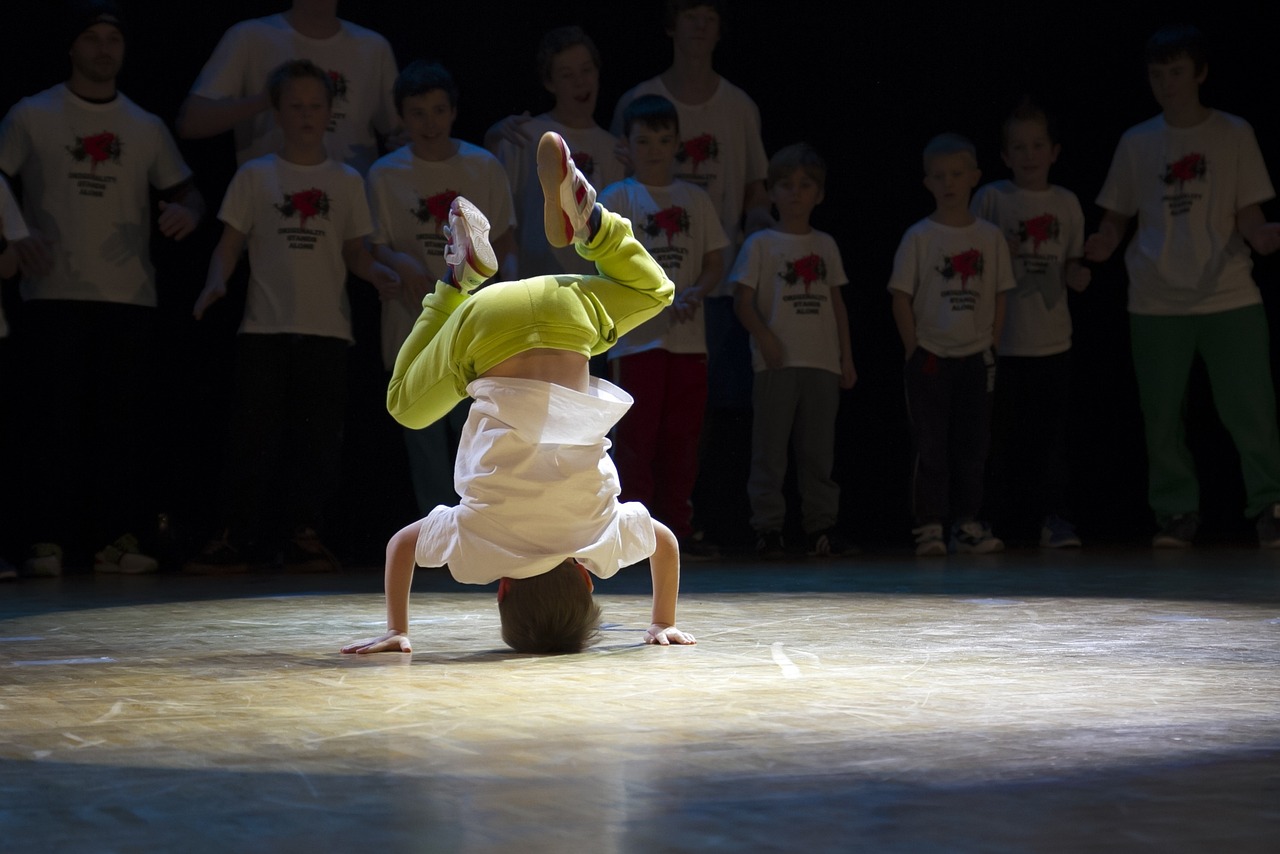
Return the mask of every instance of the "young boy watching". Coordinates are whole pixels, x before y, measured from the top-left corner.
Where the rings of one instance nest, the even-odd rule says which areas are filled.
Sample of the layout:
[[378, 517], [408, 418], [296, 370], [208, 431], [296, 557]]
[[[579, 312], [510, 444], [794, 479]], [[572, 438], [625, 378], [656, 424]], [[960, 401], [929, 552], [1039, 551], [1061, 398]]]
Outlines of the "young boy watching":
[[980, 177], [973, 144], [956, 134], [943, 134], [931, 140], [924, 149], [924, 184], [936, 200], [935, 212], [908, 229], [897, 251], [889, 285], [893, 314], [905, 351], [905, 387], [916, 456], [913, 490], [916, 555], [947, 555], [944, 525], [951, 521], [951, 548], [957, 552], [988, 553], [1003, 550], [1003, 545], [977, 517], [982, 506], [985, 465], [989, 441], [992, 380], [995, 367], [993, 347], [1000, 339], [1005, 311], [1005, 292], [1015, 287], [1007, 241], [997, 227], [970, 214], [969, 198]]
[[[495, 157], [481, 148], [450, 136], [457, 114], [458, 91], [451, 74], [439, 64], [416, 60], [397, 76], [393, 92], [396, 111], [408, 134], [409, 143], [374, 162], [366, 178], [374, 229], [370, 241], [374, 258], [397, 272], [403, 286], [399, 298], [382, 301], [381, 347], [385, 367], [389, 372], [421, 309], [422, 300], [445, 274], [446, 230], [450, 203], [460, 194], [475, 203], [497, 227], [491, 244], [499, 260], [499, 273], [508, 281], [516, 278], [513, 203], [505, 172]], [[421, 430], [405, 430], [411, 477], [420, 512], [425, 514], [437, 505], [457, 503], [452, 477], [454, 456], [467, 409], [464, 401], [449, 416]]]
[[1078, 547], [1082, 544], [1070, 520], [1066, 492], [1070, 473], [1066, 457], [1072, 325], [1066, 290], [1084, 291], [1090, 281], [1091, 271], [1082, 264], [1083, 216], [1076, 194], [1049, 182], [1049, 171], [1061, 151], [1044, 110], [1024, 102], [1005, 121], [1002, 127], [1002, 158], [1013, 177], [983, 186], [975, 195], [971, 207], [973, 214], [998, 226], [1008, 240], [1016, 286], [1007, 299], [1004, 324], [998, 348], [1001, 357], [995, 385], [992, 431], [992, 484], [1007, 518], [1015, 508], [1027, 507], [1040, 517], [1040, 546], [1053, 548]]
[[537, 73], [545, 89], [554, 97], [552, 109], [535, 117], [511, 116], [491, 126], [485, 137], [485, 146], [498, 157], [506, 170], [516, 205], [518, 227], [516, 233], [520, 270], [591, 275], [595, 269], [569, 248], [548, 245], [534, 224], [541, 220], [543, 200], [538, 179], [536, 156], [537, 145], [532, 143], [548, 131], [555, 132], [567, 141], [578, 169], [597, 186], [604, 187], [625, 177], [622, 166], [614, 155], [615, 137], [596, 123], [595, 114], [599, 92], [600, 54], [593, 40], [578, 26], [566, 26], [546, 32], [536, 52]]
[[674, 530], [685, 558], [713, 558], [719, 555], [715, 546], [693, 537], [691, 497], [697, 474], [699, 445], [707, 396], [707, 348], [702, 302], [723, 277], [722, 249], [728, 242], [708, 194], [694, 185], [673, 178], [679, 135], [679, 117], [674, 105], [664, 97], [649, 94], [632, 101], [624, 115], [624, 129], [634, 175], [601, 191], [601, 205], [628, 218], [639, 233], [637, 238], [676, 286], [674, 305], [620, 338], [609, 354], [615, 381], [635, 397], [635, 404], [617, 427], [615, 458], [621, 478], [623, 499], [644, 502]]
[[1217, 414], [1237, 445], [1245, 482], [1247, 515], [1256, 519], [1260, 546], [1280, 548], [1280, 446], [1270, 365], [1269, 332], [1260, 294], [1252, 278], [1249, 246], [1264, 256], [1280, 248], [1280, 224], [1268, 223], [1259, 205], [1275, 196], [1253, 129], [1243, 119], [1202, 105], [1199, 90], [1209, 73], [1203, 36], [1194, 27], [1178, 26], [1158, 30], [1146, 44], [1148, 78], [1161, 114], [1128, 130], [1119, 143], [1106, 181], [1096, 201], [1105, 211], [1099, 230], [1084, 242], [1085, 258], [1099, 262], [1108, 259], [1123, 241], [1130, 220], [1137, 216], [1137, 233], [1124, 254], [1128, 273], [1131, 343], [1147, 443], [1150, 503], [1160, 529], [1151, 542], [1154, 547], [1184, 548], [1192, 544], [1199, 525], [1199, 488], [1193, 459], [1185, 443], [1184, 409], [1193, 356], [1199, 354], [1207, 369]]
[[588, 359], [670, 305], [675, 288], [633, 236], [627, 220], [595, 204], [595, 191], [575, 167], [563, 138], [548, 132], [538, 144], [537, 165], [544, 196], [543, 229], [552, 245], [569, 246], [597, 265], [597, 276], [544, 276], [474, 289], [496, 270], [496, 260], [484, 237], [489, 225], [480, 212], [463, 198], [454, 199], [449, 225], [448, 274], [423, 302], [423, 310], [398, 359], [388, 391], [388, 411], [405, 426], [420, 427], [447, 413], [466, 394], [474, 399], [459, 449], [455, 478], [463, 498], [459, 506], [438, 508], [393, 536], [388, 545], [385, 577], [388, 631], [344, 647], [343, 653], [410, 652], [408, 605], [415, 565], [444, 566], [462, 583], [485, 584], [499, 579], [498, 600], [504, 642], [521, 653], [580, 652], [597, 633], [600, 611], [593, 601], [591, 575], [608, 578], [624, 566], [649, 558], [653, 581], [653, 608], [646, 643], [691, 644], [695, 639], [674, 626], [679, 577], [679, 551], [675, 536], [639, 503], [620, 503], [617, 473], [607, 454], [607, 434], [632, 401], [619, 387], [588, 375]]
[[790, 446], [795, 456], [807, 554], [815, 556], [837, 556], [854, 548], [835, 528], [839, 509], [839, 487], [832, 478], [836, 424], [841, 388], [852, 388], [857, 378], [850, 347], [847, 315], [840, 288], [848, 282], [834, 238], [810, 227], [810, 215], [824, 197], [826, 164], [813, 148], [803, 143], [780, 149], [768, 162], [768, 195], [778, 211], [777, 225], [748, 236], [728, 277], [735, 284], [735, 313], [750, 335], [754, 371], [752, 457], [748, 488], [759, 557], [775, 559], [784, 555], [783, 531], [787, 510], [783, 491]]
[[[318, 538], [324, 507], [338, 477], [346, 390], [346, 356], [352, 337], [345, 282], [347, 270], [372, 283], [386, 300], [397, 296], [397, 274], [373, 259], [363, 245], [372, 228], [362, 178], [353, 168], [329, 159], [324, 142], [334, 95], [329, 75], [308, 60], [291, 60], [274, 69], [268, 83], [276, 123], [284, 137], [281, 151], [246, 162], [234, 175], [218, 216], [225, 228], [211, 258], [207, 281], [193, 308], [197, 321], [227, 292], [227, 281], [247, 244], [250, 268], [249, 291], [236, 345], [236, 397], [224, 470], [224, 532], [183, 568], [191, 573], [246, 571], [246, 549], [261, 548], [261, 519], [274, 519], [270, 509], [277, 508], [287, 531], [285, 567], [304, 572], [336, 569], [336, 561]], [[283, 497], [272, 485], [284, 483]]]

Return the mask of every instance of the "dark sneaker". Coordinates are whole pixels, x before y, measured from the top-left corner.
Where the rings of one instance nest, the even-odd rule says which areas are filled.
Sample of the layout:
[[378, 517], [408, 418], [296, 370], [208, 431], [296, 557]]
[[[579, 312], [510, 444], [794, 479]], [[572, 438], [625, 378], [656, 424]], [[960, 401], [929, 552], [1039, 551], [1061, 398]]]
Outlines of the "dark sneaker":
[[467, 199], [457, 196], [451, 204], [445, 234], [447, 241], [443, 256], [453, 274], [453, 283], [463, 292], [471, 292], [497, 273], [498, 265], [497, 258], [489, 242], [490, 223], [483, 213]]
[[342, 568], [336, 558], [323, 544], [314, 530], [306, 528], [298, 530], [286, 546], [284, 560], [286, 571], [306, 573], [335, 572]]
[[207, 542], [200, 554], [186, 562], [181, 568], [182, 574], [201, 575], [222, 575], [247, 573], [250, 566], [238, 548], [232, 545], [229, 538], [229, 532], [224, 531], [220, 537]]
[[1073, 525], [1068, 521], [1057, 515], [1049, 515], [1043, 522], [1040, 539], [1040, 546], [1047, 548], [1078, 548], [1082, 546], [1082, 542]]
[[1186, 513], [1173, 516], [1166, 520], [1152, 541], [1152, 547], [1157, 548], [1185, 549], [1191, 546], [1197, 533], [1200, 520], [1197, 513]]
[[688, 562], [713, 561], [721, 559], [722, 555], [720, 549], [715, 544], [704, 541], [699, 533], [679, 540], [679, 550], [682, 560]]
[[96, 572], [126, 574], [143, 574], [157, 572], [159, 564], [155, 558], [141, 553], [136, 537], [131, 534], [125, 534], [118, 539], [95, 554], [94, 568]]
[[1270, 549], [1280, 548], [1280, 503], [1276, 503], [1267, 507], [1258, 518], [1256, 528], [1260, 547]]
[[758, 532], [755, 550], [758, 558], [768, 560], [779, 559], [785, 557], [785, 545], [781, 531]]
[[945, 556], [948, 552], [947, 544], [943, 538], [943, 526], [939, 523], [926, 523], [911, 530], [915, 540], [915, 555], [920, 556]]
[[993, 535], [986, 525], [977, 521], [971, 520], [953, 525], [951, 536], [951, 549], [957, 553], [980, 554], [989, 554], [1003, 551], [1004, 547], [1003, 541]]
[[806, 555], [813, 557], [837, 557], [850, 555], [858, 553], [860, 549], [853, 543], [845, 538], [834, 529], [826, 530], [807, 534]]
[[560, 135], [548, 130], [540, 139], [536, 155], [538, 176], [544, 194], [544, 229], [548, 242], [555, 247], [563, 247], [575, 243], [585, 243], [590, 237], [590, 218], [595, 206], [596, 191], [575, 166], [566, 143]]

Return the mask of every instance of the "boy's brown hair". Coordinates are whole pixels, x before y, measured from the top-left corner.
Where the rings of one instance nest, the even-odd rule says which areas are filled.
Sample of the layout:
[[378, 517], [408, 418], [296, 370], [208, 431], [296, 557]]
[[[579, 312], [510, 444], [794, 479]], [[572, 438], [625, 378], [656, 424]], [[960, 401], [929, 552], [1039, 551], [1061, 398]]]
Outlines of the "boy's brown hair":
[[977, 168], [977, 157], [975, 145], [967, 138], [957, 133], [947, 132], [933, 137], [926, 145], [923, 151], [923, 160], [925, 171], [929, 170], [932, 160], [938, 157], [960, 154], [968, 154], [973, 166]]
[[1046, 110], [1029, 97], [1024, 97], [1005, 119], [1001, 126], [1001, 140], [1002, 150], [1008, 151], [1011, 130], [1014, 124], [1021, 122], [1035, 122], [1040, 124], [1045, 130], [1052, 145], [1058, 142], [1056, 128], [1054, 123]]
[[321, 82], [325, 90], [328, 104], [331, 108], [335, 95], [334, 82], [326, 72], [309, 60], [303, 59], [295, 59], [286, 61], [272, 70], [268, 77], [268, 92], [273, 109], [279, 110], [284, 86], [287, 82], [297, 79], [312, 78]]
[[596, 45], [581, 27], [575, 25], [556, 28], [546, 33], [539, 44], [535, 57], [539, 80], [544, 83], [550, 80], [554, 58], [565, 50], [580, 44], [587, 49], [597, 69], [601, 70], [601, 56]]
[[777, 181], [799, 170], [819, 185], [819, 189], [824, 189], [827, 170], [826, 162], [810, 144], [801, 142], [784, 147], [775, 153], [768, 162], [767, 182], [770, 187]]
[[505, 643], [517, 652], [543, 654], [577, 653], [597, 641], [601, 619], [601, 610], [595, 603], [583, 569], [572, 557], [545, 573], [524, 579], [503, 579], [504, 588], [498, 604], [502, 637]]

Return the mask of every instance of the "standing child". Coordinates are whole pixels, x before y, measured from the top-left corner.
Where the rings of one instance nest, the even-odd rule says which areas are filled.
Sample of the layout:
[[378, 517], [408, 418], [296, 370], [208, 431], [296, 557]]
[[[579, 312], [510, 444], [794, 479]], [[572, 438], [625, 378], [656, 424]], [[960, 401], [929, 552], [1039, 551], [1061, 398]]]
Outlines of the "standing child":
[[1108, 259], [1121, 244], [1130, 220], [1137, 215], [1137, 233], [1126, 250], [1132, 351], [1146, 435], [1150, 504], [1160, 529], [1151, 542], [1154, 547], [1183, 548], [1190, 546], [1199, 527], [1199, 489], [1194, 462], [1185, 443], [1184, 414], [1189, 374], [1196, 353], [1207, 368], [1215, 409], [1238, 449], [1247, 494], [1245, 514], [1256, 519], [1260, 546], [1280, 549], [1280, 443], [1270, 365], [1269, 331], [1260, 293], [1252, 278], [1249, 246], [1264, 255], [1280, 248], [1280, 224], [1268, 223], [1259, 205], [1275, 196], [1252, 127], [1241, 118], [1203, 106], [1199, 92], [1208, 72], [1203, 36], [1193, 27], [1178, 26], [1158, 30], [1146, 44], [1147, 77], [1162, 114], [1128, 130], [1119, 142], [1108, 177], [1096, 201], [1105, 211], [1099, 230], [1085, 242], [1085, 258], [1099, 262]]
[[[14, 276], [18, 270], [18, 254], [15, 242], [30, 236], [17, 204], [10, 191], [7, 181], [0, 177], [0, 283]], [[12, 400], [10, 386], [12, 373], [7, 321], [0, 305], [0, 400]], [[16, 532], [11, 532], [12, 525], [5, 527], [7, 533], [0, 540], [0, 547], [5, 548], [0, 553], [0, 580], [11, 580], [18, 576], [14, 566], [6, 561], [3, 556], [9, 548], [17, 548], [20, 544], [15, 541]], [[17, 498], [14, 490], [4, 490], [0, 502], [0, 519], [14, 519], [16, 508], [9, 504]], [[0, 415], [0, 447], [13, 447], [8, 439], [9, 411], [8, 406]]]
[[649, 95], [632, 100], [624, 115], [624, 130], [635, 175], [602, 191], [601, 205], [629, 218], [640, 233], [638, 239], [675, 284], [676, 294], [672, 307], [623, 336], [609, 353], [615, 380], [636, 399], [631, 411], [618, 425], [615, 456], [625, 499], [643, 502], [672, 528], [686, 558], [712, 558], [719, 555], [714, 546], [693, 537], [691, 496], [697, 476], [698, 451], [707, 396], [707, 347], [702, 302], [723, 277], [722, 249], [728, 242], [708, 195], [696, 186], [672, 178], [679, 141], [679, 118], [675, 106], [663, 96]]
[[489, 223], [466, 199], [455, 199], [450, 216], [447, 276], [424, 301], [422, 314], [402, 349], [388, 391], [388, 409], [404, 425], [418, 428], [444, 415], [466, 394], [474, 399], [457, 457], [456, 480], [463, 500], [459, 506], [439, 508], [394, 535], [388, 545], [385, 577], [388, 630], [382, 635], [345, 646], [344, 653], [410, 652], [408, 605], [414, 567], [444, 566], [462, 583], [485, 584], [499, 579], [498, 600], [504, 642], [521, 653], [578, 652], [598, 631], [600, 612], [592, 600], [592, 575], [609, 578], [624, 566], [649, 558], [653, 581], [653, 605], [647, 643], [692, 644], [695, 639], [674, 626], [679, 577], [679, 551], [674, 535], [637, 503], [620, 503], [617, 473], [607, 454], [607, 434], [632, 402], [622, 389], [588, 375], [588, 358], [606, 350], [623, 334], [669, 306], [675, 288], [634, 237], [626, 220], [595, 204], [595, 191], [575, 167], [563, 138], [548, 132], [538, 144], [537, 164], [544, 197], [544, 230], [551, 245], [569, 246], [598, 266], [596, 277], [546, 276], [497, 284], [469, 293], [496, 271], [496, 258], [484, 237]]
[[852, 550], [852, 544], [835, 530], [839, 506], [839, 487], [832, 478], [836, 423], [841, 388], [850, 389], [857, 380], [850, 347], [847, 315], [840, 288], [847, 283], [838, 248], [831, 236], [810, 227], [811, 212], [824, 198], [826, 164], [813, 148], [801, 143], [779, 150], [768, 163], [768, 191], [779, 217], [776, 226], [748, 236], [728, 277], [735, 285], [735, 313], [750, 335], [754, 373], [752, 459], [748, 490], [759, 557], [776, 558], [784, 554], [783, 528], [787, 516], [783, 490], [790, 445], [795, 455], [807, 554], [812, 555], [842, 555]]
[[972, 213], [998, 226], [1008, 240], [1017, 287], [1006, 300], [1005, 320], [998, 348], [1000, 357], [994, 395], [992, 483], [999, 487], [1002, 508], [1027, 507], [1041, 517], [1040, 546], [1052, 548], [1078, 547], [1082, 544], [1070, 520], [1066, 495], [1069, 472], [1066, 455], [1072, 324], [1066, 290], [1084, 291], [1090, 280], [1090, 270], [1082, 264], [1083, 214], [1074, 193], [1049, 183], [1049, 171], [1061, 149], [1053, 138], [1046, 113], [1025, 102], [1003, 123], [1001, 156], [1014, 178], [987, 184], [974, 195]]
[[1006, 290], [1015, 287], [1007, 242], [996, 225], [975, 218], [969, 211], [969, 198], [980, 177], [973, 143], [955, 134], [943, 134], [930, 141], [924, 150], [925, 185], [936, 201], [935, 212], [908, 229], [897, 251], [889, 287], [895, 321], [905, 350], [905, 387], [916, 456], [913, 491], [916, 555], [945, 555], [949, 551], [943, 527], [951, 521], [951, 548], [958, 552], [987, 553], [1003, 550], [1003, 545], [977, 517], [982, 505], [985, 465], [989, 441], [991, 396], [995, 359], [992, 349], [1002, 332]]
[[[262, 524], [276, 509], [287, 531], [284, 559], [287, 568], [305, 571], [336, 569], [336, 561], [319, 539], [324, 506], [338, 478], [346, 391], [346, 356], [352, 337], [345, 283], [347, 270], [374, 284], [386, 298], [395, 296], [396, 274], [371, 258], [362, 241], [372, 230], [362, 179], [353, 168], [329, 159], [323, 142], [332, 106], [333, 90], [329, 75], [308, 60], [290, 60], [273, 71], [267, 86], [284, 143], [280, 151], [246, 162], [233, 177], [219, 214], [225, 229], [211, 259], [207, 282], [193, 309], [197, 320], [226, 293], [227, 281], [247, 243], [250, 267], [249, 292], [236, 346], [236, 398], [224, 471], [224, 532], [184, 567], [189, 573], [246, 571], [246, 553], [276, 539]], [[284, 484], [282, 497], [273, 485]]]
[[[482, 148], [450, 136], [457, 113], [458, 90], [451, 74], [439, 64], [419, 60], [408, 65], [396, 79], [393, 94], [396, 110], [409, 136], [409, 143], [376, 161], [368, 173], [368, 193], [375, 227], [371, 240], [374, 258], [397, 272], [402, 284], [400, 297], [382, 302], [381, 344], [384, 363], [389, 372], [421, 309], [422, 300], [445, 272], [446, 227], [450, 203], [460, 194], [475, 203], [496, 226], [492, 244], [499, 260], [499, 272], [508, 280], [516, 278], [513, 205], [506, 175], [496, 158]], [[425, 514], [437, 505], [457, 502], [452, 480], [454, 458], [467, 407], [464, 401], [449, 415], [422, 430], [405, 430], [411, 477], [420, 512]]]

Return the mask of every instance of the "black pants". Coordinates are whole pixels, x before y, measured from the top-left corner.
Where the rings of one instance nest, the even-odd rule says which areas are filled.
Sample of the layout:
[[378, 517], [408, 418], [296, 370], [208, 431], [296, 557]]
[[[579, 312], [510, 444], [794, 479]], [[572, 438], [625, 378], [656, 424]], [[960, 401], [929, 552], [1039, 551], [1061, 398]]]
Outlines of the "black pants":
[[904, 373], [909, 416], [917, 456], [913, 484], [914, 514], [918, 523], [962, 521], [976, 518], [982, 507], [985, 466], [989, 442], [991, 402], [989, 369], [993, 369], [991, 354], [985, 352], [961, 358], [943, 358], [918, 348], [906, 364]]
[[245, 546], [302, 528], [322, 529], [324, 507], [334, 492], [339, 477], [347, 388], [347, 341], [332, 337], [286, 334], [240, 334], [236, 344], [236, 388], [224, 469], [223, 498], [226, 522], [236, 543]]
[[21, 361], [17, 381], [21, 391], [15, 426], [21, 460], [24, 519], [22, 537], [27, 543], [54, 542], [64, 546], [72, 563], [129, 531], [143, 536], [154, 529], [155, 519], [145, 512], [154, 506], [153, 418], [166, 393], [154, 383], [156, 311], [151, 308], [104, 302], [69, 300], [34, 300], [26, 303], [14, 338]]

